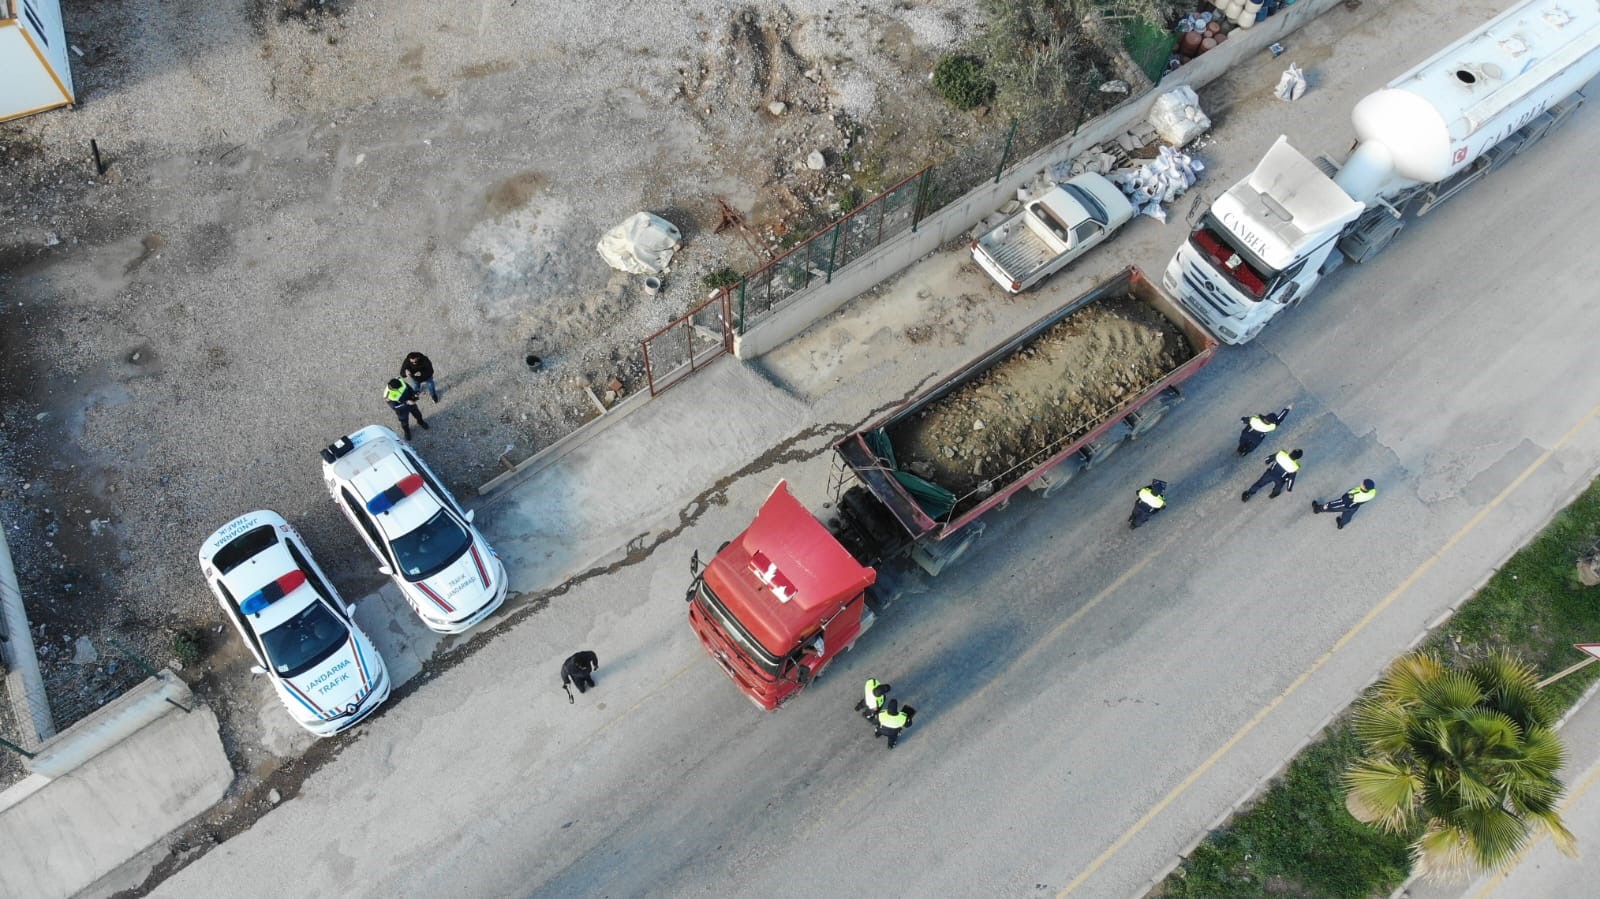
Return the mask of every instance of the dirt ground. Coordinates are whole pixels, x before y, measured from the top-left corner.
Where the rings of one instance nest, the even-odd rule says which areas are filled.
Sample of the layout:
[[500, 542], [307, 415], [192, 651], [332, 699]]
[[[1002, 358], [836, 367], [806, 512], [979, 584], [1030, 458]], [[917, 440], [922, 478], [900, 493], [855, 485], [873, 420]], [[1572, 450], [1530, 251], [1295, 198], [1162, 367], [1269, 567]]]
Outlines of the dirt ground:
[[1131, 296], [1108, 297], [1068, 316], [986, 373], [890, 428], [889, 435], [902, 468], [952, 490], [958, 497], [985, 496], [1008, 484], [1104, 420], [1107, 414], [1150, 387], [1194, 354], [1182, 332], [1148, 305]]
[[[79, 106], [0, 125], [0, 383], [10, 400], [0, 412], [0, 506], [50, 681], [65, 690], [105, 672], [110, 638], [158, 665], [171, 661], [177, 632], [200, 630], [209, 656], [185, 672], [220, 710], [231, 747], [250, 740], [255, 708], [225, 698], [246, 695], [243, 654], [195, 572], [194, 551], [208, 532], [249, 509], [274, 508], [298, 525], [348, 599], [378, 586], [373, 563], [323, 493], [316, 461], [320, 446], [369, 422], [394, 423], [379, 394], [407, 351], [422, 350], [437, 364], [442, 400], [423, 407], [433, 430], [416, 434], [420, 451], [463, 494], [594, 415], [581, 384], [644, 389], [639, 341], [706, 296], [701, 277], [724, 266], [749, 271], [788, 233], [828, 219], [851, 192], [868, 195], [931, 160], [934, 146], [993, 125], [950, 110], [927, 87], [933, 62], [974, 28], [976, 10], [959, 0], [905, 0], [892, 4], [684, 0], [666, 16], [628, 4], [515, 0], [443, 5], [415, 0], [133, 0], [66, 7]], [[601, 233], [642, 208], [674, 221], [686, 237], [661, 293], [646, 295], [641, 278], [609, 270], [594, 250]], [[719, 232], [720, 198], [745, 216], [751, 233]], [[537, 374], [522, 363], [530, 352], [547, 362]], [[814, 150], [825, 156], [821, 172], [806, 165]], [[95, 170], [91, 139], [107, 168]], [[99, 658], [77, 650], [86, 636]]]

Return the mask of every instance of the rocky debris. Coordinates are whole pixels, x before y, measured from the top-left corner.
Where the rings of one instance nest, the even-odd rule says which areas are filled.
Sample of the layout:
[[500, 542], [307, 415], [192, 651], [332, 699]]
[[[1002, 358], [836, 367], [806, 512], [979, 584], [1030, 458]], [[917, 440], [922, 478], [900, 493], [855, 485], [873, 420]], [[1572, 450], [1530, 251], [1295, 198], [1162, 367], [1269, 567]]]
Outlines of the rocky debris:
[[1130, 296], [1108, 298], [1073, 313], [984, 374], [892, 427], [889, 435], [902, 468], [954, 491], [958, 497], [984, 495], [1021, 477], [1104, 420], [1112, 412], [1193, 356], [1181, 332], [1151, 307]]

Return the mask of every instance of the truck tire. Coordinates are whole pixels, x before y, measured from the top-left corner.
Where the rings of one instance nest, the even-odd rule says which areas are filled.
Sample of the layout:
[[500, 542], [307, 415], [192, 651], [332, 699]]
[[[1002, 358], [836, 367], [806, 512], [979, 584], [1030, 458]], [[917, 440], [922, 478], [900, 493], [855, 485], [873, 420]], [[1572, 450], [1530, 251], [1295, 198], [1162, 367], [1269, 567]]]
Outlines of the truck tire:
[[930, 576], [937, 577], [942, 571], [959, 563], [976, 543], [986, 527], [983, 522], [975, 522], [962, 530], [959, 535], [946, 541], [926, 542], [914, 545], [911, 552], [912, 560]]
[[1083, 459], [1085, 469], [1092, 468], [1104, 461], [1129, 439], [1133, 432], [1132, 425], [1125, 419], [1115, 423], [1099, 438], [1083, 447], [1079, 452]]
[[1038, 493], [1042, 499], [1049, 499], [1075, 477], [1085, 467], [1081, 455], [1073, 454], [1040, 474], [1027, 484], [1028, 489]]
[[1130, 425], [1130, 440], [1135, 440], [1156, 426], [1170, 409], [1182, 401], [1182, 395], [1176, 386], [1168, 386], [1157, 396], [1129, 415], [1127, 419]]

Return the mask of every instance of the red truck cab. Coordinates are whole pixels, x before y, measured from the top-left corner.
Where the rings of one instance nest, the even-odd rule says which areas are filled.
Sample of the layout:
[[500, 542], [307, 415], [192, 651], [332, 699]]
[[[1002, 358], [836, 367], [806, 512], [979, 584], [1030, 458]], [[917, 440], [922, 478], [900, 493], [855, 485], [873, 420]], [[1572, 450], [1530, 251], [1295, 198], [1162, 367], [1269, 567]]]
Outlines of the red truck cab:
[[826, 527], [790, 493], [785, 482], [779, 481], [745, 532], [723, 546], [697, 576], [688, 596], [690, 622], [699, 640], [728, 676], [759, 707], [772, 711], [799, 692], [872, 624], [873, 615], [866, 607], [866, 591], [876, 580], [875, 570], [859, 563]]

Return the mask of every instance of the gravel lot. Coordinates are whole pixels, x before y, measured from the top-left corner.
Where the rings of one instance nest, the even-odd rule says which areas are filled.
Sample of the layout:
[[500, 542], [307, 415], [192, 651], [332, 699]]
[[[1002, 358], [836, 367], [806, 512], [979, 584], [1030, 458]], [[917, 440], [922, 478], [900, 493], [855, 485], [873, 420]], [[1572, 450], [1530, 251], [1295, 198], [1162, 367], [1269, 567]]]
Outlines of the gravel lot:
[[[890, 4], [691, 0], [670, 5], [533, 0], [451, 4], [333, 0], [135, 0], [67, 7], [80, 107], [0, 125], [0, 380], [9, 396], [0, 433], [0, 505], [53, 687], [74, 690], [105, 667], [71, 662], [77, 638], [117, 639], [161, 665], [178, 630], [205, 628], [208, 660], [185, 671], [215, 703], [241, 683], [242, 653], [195, 572], [194, 550], [210, 530], [248, 509], [274, 508], [299, 525], [350, 599], [378, 585], [372, 562], [322, 491], [315, 450], [341, 434], [392, 417], [379, 394], [407, 350], [428, 352], [438, 368], [442, 402], [423, 406], [434, 429], [417, 433], [418, 448], [463, 493], [592, 416], [578, 379], [643, 389], [638, 341], [704, 296], [701, 276], [723, 265], [746, 271], [762, 261], [737, 233], [716, 234], [719, 196], [743, 212], [764, 240], [824, 219], [843, 188], [872, 190], [928, 161], [931, 143], [974, 124], [941, 104], [926, 84], [934, 60], [973, 28], [973, 3], [942, 0]], [[669, 217], [686, 237], [663, 292], [647, 297], [640, 278], [608, 270], [593, 249], [601, 232], [642, 208]], [[110, 167], [100, 176], [88, 159], [93, 138]], [[812, 150], [828, 153], [828, 171], [804, 167]], [[222, 711], [233, 740], [246, 714]], [[521, 361], [531, 351], [548, 363], [531, 375]]]

